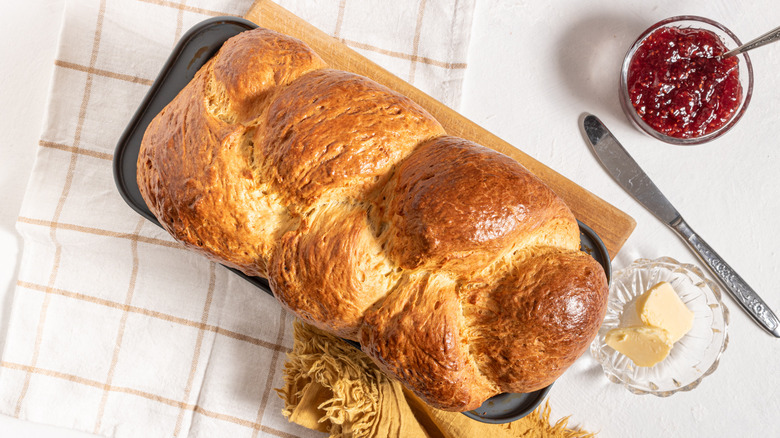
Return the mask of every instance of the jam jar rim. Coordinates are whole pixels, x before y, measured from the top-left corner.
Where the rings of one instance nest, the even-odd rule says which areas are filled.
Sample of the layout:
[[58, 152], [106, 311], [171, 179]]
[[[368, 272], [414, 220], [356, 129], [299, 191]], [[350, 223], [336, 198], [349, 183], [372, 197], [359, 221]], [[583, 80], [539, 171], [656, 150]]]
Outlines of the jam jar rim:
[[[681, 15], [667, 18], [652, 25], [643, 32], [628, 49], [621, 65], [619, 85], [620, 102], [624, 112], [632, 123], [643, 132], [655, 138], [670, 144], [679, 145], [697, 145], [708, 142], [725, 134], [741, 119], [752, 97], [753, 85], [753, 70], [751, 60], [748, 53], [742, 53], [738, 55], [744, 63], [747, 74], [745, 79], [741, 73], [739, 80], [743, 87], [743, 98], [735, 114], [722, 126], [716, 130], [701, 136], [686, 138], [681, 138], [669, 136], [656, 130], [644, 121], [632, 105], [628, 91], [628, 69], [635, 53], [640, 46], [649, 35], [659, 29], [690, 21], [691, 27], [698, 22], [715, 28], [732, 40], [723, 42], [734, 42], [736, 48], [742, 44], [738, 37], [730, 30], [719, 22], [704, 17], [693, 15]], [[712, 31], [713, 29], [701, 28]], [[718, 35], [720, 39], [724, 35]]]

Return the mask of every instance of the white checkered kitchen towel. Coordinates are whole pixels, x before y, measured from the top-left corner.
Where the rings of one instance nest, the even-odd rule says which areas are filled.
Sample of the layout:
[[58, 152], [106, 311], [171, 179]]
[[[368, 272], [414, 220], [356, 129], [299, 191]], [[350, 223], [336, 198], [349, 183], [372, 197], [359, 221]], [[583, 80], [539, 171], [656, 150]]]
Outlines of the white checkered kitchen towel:
[[[117, 192], [112, 175], [112, 155], [118, 139], [176, 42], [192, 25], [216, 15], [245, 15], [251, 0], [71, 0], [66, 5], [46, 121], [17, 227], [25, 243], [0, 370], [0, 412], [20, 418], [115, 437], [322, 436], [289, 423], [281, 414], [282, 403], [272, 389], [281, 386], [282, 365], [292, 344], [291, 315], [282, 310], [275, 300], [226, 269], [188, 251], [128, 207]], [[280, 4], [450, 106], [457, 106], [464, 71], [474, 0], [284, 0]]]

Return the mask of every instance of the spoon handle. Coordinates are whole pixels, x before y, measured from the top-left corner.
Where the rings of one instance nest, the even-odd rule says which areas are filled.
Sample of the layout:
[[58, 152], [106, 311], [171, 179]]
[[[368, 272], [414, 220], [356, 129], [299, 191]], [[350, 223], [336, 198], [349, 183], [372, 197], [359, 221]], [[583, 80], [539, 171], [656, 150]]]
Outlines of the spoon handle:
[[764, 34], [749, 42], [727, 52], [721, 55], [721, 58], [723, 58], [739, 54], [770, 43], [780, 40], [780, 27], [778, 27]]

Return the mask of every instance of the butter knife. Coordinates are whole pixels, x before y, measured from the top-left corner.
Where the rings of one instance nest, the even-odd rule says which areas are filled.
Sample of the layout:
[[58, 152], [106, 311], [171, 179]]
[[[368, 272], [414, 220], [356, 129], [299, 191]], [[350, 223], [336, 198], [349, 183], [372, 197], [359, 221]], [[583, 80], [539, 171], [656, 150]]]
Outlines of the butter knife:
[[588, 115], [584, 118], [583, 126], [591, 148], [602, 165], [613, 178], [642, 205], [678, 234], [697, 255], [722, 284], [726, 290], [753, 319], [768, 332], [776, 337], [780, 337], [780, 322], [777, 317], [767, 305], [749, 285], [689, 226], [678, 212], [612, 134], [596, 116]]

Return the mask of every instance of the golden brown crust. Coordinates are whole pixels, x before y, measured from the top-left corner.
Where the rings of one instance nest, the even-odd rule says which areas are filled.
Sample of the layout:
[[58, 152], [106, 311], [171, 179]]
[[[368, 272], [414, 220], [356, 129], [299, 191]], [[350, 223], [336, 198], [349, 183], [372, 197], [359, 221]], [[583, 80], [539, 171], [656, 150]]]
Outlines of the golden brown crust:
[[510, 158], [463, 139], [447, 136], [438, 122], [414, 102], [361, 76], [326, 68], [322, 60], [300, 41], [260, 28], [230, 40], [148, 127], [139, 152], [137, 181], [143, 197], [164, 228], [178, 240], [215, 260], [251, 275], [267, 277], [279, 302], [305, 320], [345, 338], [357, 339], [382, 370], [397, 379], [434, 406], [450, 410], [471, 410], [496, 393], [537, 390], [555, 380], [586, 349], [605, 312], [607, 288], [604, 272], [592, 258], [580, 252], [578, 222], [562, 201], [533, 175]]
[[[402, 268], [410, 269], [423, 267], [429, 269], [446, 267], [463, 273], [480, 271], [525, 236], [533, 236], [537, 229], [559, 217], [571, 223], [576, 222], [565, 204], [537, 178], [509, 157], [461, 138], [444, 136], [425, 143], [400, 165], [386, 194], [388, 201], [387, 221], [391, 224], [389, 253]], [[578, 240], [578, 230], [571, 230], [575, 233], [570, 239]]]
[[421, 141], [443, 134], [443, 129], [438, 122], [414, 102], [364, 77], [337, 70], [324, 69], [307, 74], [280, 92], [266, 113], [264, 124], [259, 127], [255, 137], [256, 155], [264, 158], [263, 168], [280, 192], [290, 197], [290, 204], [297, 208], [306, 208], [326, 194], [332, 199], [359, 199], [382, 182], [391, 168], [408, 156]]
[[464, 332], [466, 326], [455, 289], [456, 283], [445, 275], [426, 273], [407, 278], [378, 306], [368, 311], [360, 333], [360, 340], [363, 351], [373, 358], [382, 370], [404, 382], [431, 405], [441, 409], [459, 411], [475, 409], [491, 396], [497, 394], [496, 386], [481, 375], [469, 352], [470, 346]]
[[[266, 252], [273, 233], [267, 225], [283, 220], [284, 210], [260, 195], [260, 184], [247, 169], [249, 165], [248, 157], [242, 153], [241, 139], [245, 128], [229, 125], [216, 118], [205, 116], [204, 99], [177, 99], [167, 106], [159, 116], [152, 121], [144, 137], [144, 145], [160, 145], [160, 147], [143, 147], [139, 156], [139, 187], [150, 208], [167, 231], [190, 247], [201, 250], [215, 259], [235, 267], [242, 267], [252, 275], [264, 275], [264, 263], [255, 264], [256, 254]], [[206, 86], [207, 70], [201, 70], [182, 93], [201, 96]], [[249, 204], [267, 205], [267, 212], [260, 218], [243, 207]], [[240, 238], [250, 232], [269, 237], [250, 240]]]
[[577, 251], [564, 252], [548, 251], [530, 257], [515, 267], [502, 279], [494, 284], [463, 293], [464, 310], [470, 329], [471, 352], [483, 373], [500, 387], [502, 392], [531, 392], [549, 385], [583, 353], [596, 334], [604, 318], [608, 288], [601, 266], [587, 254]]
[[244, 32], [224, 44], [218, 56], [209, 61], [182, 91], [150, 124], [144, 136], [139, 154], [137, 179], [141, 193], [150, 209], [169, 233], [189, 247], [202, 252], [212, 259], [256, 276], [267, 276], [266, 267], [270, 253], [291, 219], [287, 209], [268, 189], [267, 185], [257, 172], [249, 140], [255, 128], [235, 122], [258, 116], [241, 112], [267, 107], [267, 99], [281, 86], [315, 69], [324, 67], [324, 62], [301, 42], [269, 30], [259, 29], [252, 32]]
[[343, 205], [334, 205], [321, 208], [298, 229], [290, 231], [283, 236], [272, 259], [269, 275], [272, 288], [276, 296], [285, 306], [307, 322], [345, 338], [355, 340], [366, 310], [383, 296], [400, 278], [384, 255], [371, 231], [365, 209]]
[[313, 70], [325, 68], [326, 64], [318, 56], [299, 41], [266, 29], [258, 29], [251, 32], [244, 32], [225, 42], [213, 66], [213, 80], [210, 84], [210, 106], [231, 122], [246, 123], [257, 117], [268, 102], [270, 95], [299, 77]]

